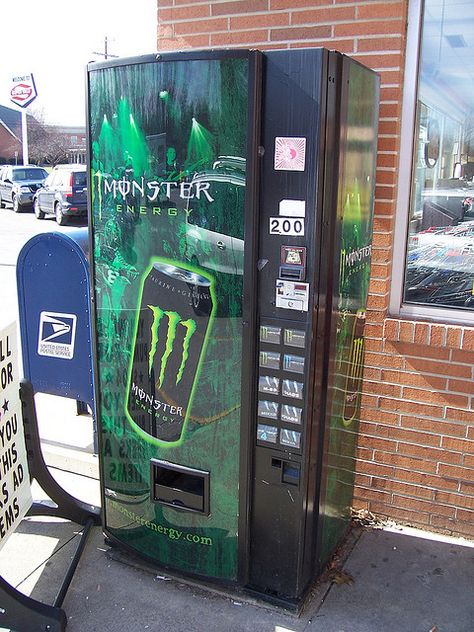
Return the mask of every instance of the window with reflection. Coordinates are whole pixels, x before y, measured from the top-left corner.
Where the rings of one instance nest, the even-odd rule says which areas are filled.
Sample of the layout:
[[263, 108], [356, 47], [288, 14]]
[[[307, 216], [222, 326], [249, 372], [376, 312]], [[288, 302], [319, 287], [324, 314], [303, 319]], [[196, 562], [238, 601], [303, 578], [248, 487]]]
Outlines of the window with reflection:
[[474, 2], [470, 0], [425, 0], [421, 35], [420, 58], [413, 168], [404, 287], [404, 302], [426, 305], [474, 310]]

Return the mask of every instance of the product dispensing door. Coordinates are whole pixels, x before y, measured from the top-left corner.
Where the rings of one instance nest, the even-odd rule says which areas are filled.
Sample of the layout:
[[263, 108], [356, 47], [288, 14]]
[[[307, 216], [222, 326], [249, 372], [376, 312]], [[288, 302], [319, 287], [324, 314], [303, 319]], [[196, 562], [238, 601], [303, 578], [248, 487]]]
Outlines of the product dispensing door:
[[375, 160], [378, 81], [376, 75], [344, 56], [317, 48], [299, 51], [206, 51], [148, 56], [88, 65], [89, 179], [95, 349], [104, 530], [112, 542], [176, 572], [237, 583], [290, 606], [298, 603], [342, 536], [347, 523], [352, 486], [354, 453], [363, 359], [363, 330], [370, 261]]

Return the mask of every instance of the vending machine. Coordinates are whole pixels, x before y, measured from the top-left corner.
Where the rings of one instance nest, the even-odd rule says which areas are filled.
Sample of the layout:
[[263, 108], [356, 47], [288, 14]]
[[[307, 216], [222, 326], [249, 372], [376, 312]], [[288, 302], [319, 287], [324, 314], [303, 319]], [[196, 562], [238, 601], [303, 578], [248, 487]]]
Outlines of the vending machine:
[[176, 573], [237, 585], [292, 608], [297, 605], [344, 535], [350, 516], [364, 352], [364, 326], [370, 267], [376, 153], [379, 76], [344, 55], [322, 49], [263, 51], [236, 50], [179, 52], [91, 63], [87, 73], [91, 268], [104, 533], [112, 543]]

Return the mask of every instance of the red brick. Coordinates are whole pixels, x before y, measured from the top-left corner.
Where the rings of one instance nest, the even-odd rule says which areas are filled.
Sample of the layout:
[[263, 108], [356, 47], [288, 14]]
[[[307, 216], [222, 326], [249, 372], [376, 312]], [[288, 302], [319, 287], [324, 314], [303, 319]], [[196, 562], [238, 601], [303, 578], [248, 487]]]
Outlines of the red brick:
[[468, 494], [466, 495], [474, 496], [474, 481], [470, 483], [468, 482], [462, 482], [460, 485], [459, 492], [463, 494]]
[[433, 501], [429, 502], [425, 500], [420, 500], [413, 498], [408, 498], [394, 494], [392, 499], [395, 506], [401, 507], [415, 511], [424, 511], [442, 516], [445, 516], [453, 519], [456, 514], [456, 508], [434, 503]]
[[355, 7], [326, 7], [321, 9], [312, 9], [301, 11], [295, 11], [291, 13], [291, 24], [293, 25], [334, 23], [341, 21], [355, 20]]
[[430, 344], [434, 346], [444, 346], [446, 341], [446, 327], [441, 325], [431, 325], [430, 330], [431, 328], [430, 337]]
[[393, 495], [393, 502], [395, 506], [415, 511], [426, 512], [453, 518], [455, 517], [455, 508], [441, 505], [421, 500], [403, 497], [404, 496]]
[[466, 521], [472, 525], [474, 525], [474, 511], [472, 511], [465, 509], [458, 509], [457, 514], [457, 518], [460, 520]]
[[216, 18], [214, 19], [200, 20], [185, 22], [178, 22], [174, 24], [175, 33], [178, 35], [182, 35], [203, 33], [207, 34], [216, 31], [226, 31], [228, 28], [228, 20], [225, 18]]
[[[355, 52], [355, 44], [353, 40], [345, 39], [336, 39], [330, 38], [328, 39], [318, 39], [317, 46], [336, 50], [342, 53], [350, 54]], [[307, 42], [291, 42], [289, 46], [292, 48], [299, 48], [308, 46]]]
[[472, 381], [449, 380], [448, 385], [448, 389], [449, 391], [465, 393], [470, 395], [473, 394], [474, 386]]
[[[424, 345], [411, 344], [407, 343], [399, 343], [396, 348], [399, 354], [415, 357], [419, 356], [419, 357], [424, 359], [428, 358], [437, 359], [448, 360], [450, 352], [446, 349], [428, 347]], [[406, 361], [410, 360], [409, 356]]]
[[436, 463], [443, 462], [447, 462], [454, 465], [461, 465], [462, 455], [456, 452], [449, 452], [445, 450], [428, 447], [424, 447], [419, 445], [400, 442], [398, 449], [399, 453], [405, 455], [419, 458], [435, 462]]
[[462, 507], [466, 509], [474, 510], [474, 496], [466, 496], [458, 494], [436, 491], [434, 500], [445, 505], [452, 505], [456, 507]]
[[280, 26], [285, 26], [289, 24], [289, 18], [288, 14], [279, 13], [273, 14], [266, 13], [259, 15], [253, 15], [234, 17], [230, 17], [230, 30], [253, 29], [258, 28]]
[[376, 427], [376, 435], [382, 437], [386, 437], [393, 440], [402, 441], [408, 443], [415, 443], [423, 446], [440, 447], [441, 442], [441, 438], [439, 435], [420, 432], [413, 430], [409, 430], [402, 428], [390, 426], [383, 426], [379, 423]]
[[373, 476], [392, 478], [394, 473], [394, 468], [389, 466], [371, 461], [356, 461], [356, 472]]
[[389, 18], [401, 18], [405, 16], [404, 3], [396, 2], [371, 2], [367, 4], [360, 3], [357, 9], [357, 15], [358, 19], [376, 20], [374, 19], [385, 20]]
[[416, 386], [428, 389], [433, 389], [442, 390], [446, 388], [447, 383], [447, 379], [435, 376], [426, 376], [422, 374], [403, 371], [391, 371], [384, 369], [382, 372], [382, 379], [386, 382], [394, 382], [399, 384], [416, 387]]
[[474, 440], [474, 427], [469, 427], [467, 430], [467, 438], [470, 439]]
[[356, 458], [360, 460], [371, 461], [373, 458], [373, 453], [374, 453], [373, 449], [369, 449], [362, 447], [358, 446], [357, 449]]
[[405, 509], [401, 509], [373, 502], [369, 505], [371, 511], [377, 515], [379, 515], [394, 519], [404, 524], [413, 525], [429, 525], [429, 513], [425, 513], [418, 511], [412, 511]]
[[463, 460], [463, 465], [474, 469], [474, 454], [469, 454], [471, 455], [464, 455]]
[[474, 351], [474, 328], [465, 328], [463, 333], [462, 342], [462, 349], [465, 350], [470, 351]]
[[462, 349], [460, 350], [453, 350], [452, 353], [451, 358], [453, 362], [457, 362], [469, 364], [474, 364], [474, 352]]
[[206, 34], [207, 35], [188, 35], [184, 38], [180, 38], [175, 41], [177, 45], [173, 48], [178, 50], [185, 45], [188, 47], [197, 48], [204, 48], [210, 46], [210, 35]]
[[446, 375], [450, 377], [470, 378], [472, 374], [472, 370], [469, 366], [437, 361], [435, 360], [426, 360], [419, 358], [406, 357], [406, 364], [408, 369], [412, 369], [417, 372], [431, 374]]
[[465, 468], [460, 466], [456, 466], [442, 463], [440, 463], [438, 467], [438, 473], [439, 475], [463, 481], [471, 482], [474, 481], [474, 469]]
[[170, 22], [178, 20], [188, 20], [196, 18], [210, 17], [210, 5], [199, 4], [201, 5], [196, 5], [184, 7], [179, 7], [161, 8], [161, 5], [158, 9], [158, 20], [166, 22]]
[[370, 476], [359, 473], [355, 475], [354, 484], [355, 486], [364, 487], [370, 486], [372, 479]]
[[237, 0], [239, 1], [234, 1], [219, 3], [211, 2], [211, 10], [213, 16], [230, 15], [249, 13], [253, 13], [263, 11], [267, 11], [268, 7], [268, 0]]
[[410, 428], [415, 430], [431, 432], [438, 436], [443, 435], [458, 437], [465, 437], [466, 433], [466, 426], [463, 424], [459, 424], [449, 423], [445, 421], [439, 421], [432, 419], [422, 419], [418, 417], [408, 416], [401, 416], [401, 425], [406, 428]]
[[383, 502], [389, 505], [391, 498], [391, 494], [386, 492], [365, 488], [357, 488], [357, 496], [363, 500], [374, 501], [379, 502]]
[[394, 478], [397, 480], [403, 481], [435, 490], [458, 491], [458, 482], [445, 478], [424, 473], [416, 472], [410, 470], [400, 469], [396, 469], [394, 473]]
[[[358, 38], [357, 49], [359, 52], [386, 51], [394, 51], [398, 52], [403, 50], [403, 40], [399, 35], [395, 34], [395, 35], [378, 38], [379, 37], [363, 38]], [[381, 99], [387, 98], [385, 94], [381, 92]]]
[[285, 9], [289, 11], [296, 8], [308, 8], [312, 7], [316, 5], [327, 5], [329, 0], [270, 0], [270, 10], [280, 10]]
[[390, 186], [384, 186], [380, 184], [377, 184], [375, 191], [376, 200], [377, 199], [393, 201], [396, 193], [394, 185]]
[[390, 424], [394, 425], [398, 424], [399, 420], [399, 415], [393, 413], [389, 413], [385, 411], [381, 412], [380, 410], [376, 409], [366, 408], [362, 408], [360, 415], [361, 420], [368, 421], [372, 421], [381, 422], [384, 424]]
[[[374, 54], [366, 53], [356, 54], [352, 57], [358, 61], [368, 67], [378, 72], [388, 69], [392, 71], [395, 69], [399, 70], [402, 66], [403, 62], [402, 56], [397, 51], [392, 53]], [[395, 117], [399, 115], [400, 109], [397, 104], [393, 104], [393, 113], [385, 113], [385, 106], [382, 101], [380, 112], [380, 119]]]
[[452, 406], [467, 407], [469, 403], [468, 398], [464, 396], [446, 392], [447, 393], [416, 389], [407, 387], [403, 387], [403, 396], [404, 398], [418, 402], [424, 402], [446, 406]]
[[370, 436], [359, 435], [358, 445], [364, 447], [368, 449], [374, 449], [391, 452], [395, 452], [397, 447], [396, 441], [394, 441], [378, 438]]
[[268, 30], [258, 30], [256, 31], [242, 31], [211, 34], [211, 46], [230, 46], [244, 44], [252, 45], [257, 42], [263, 42], [268, 40]]
[[270, 36], [271, 41], [288, 41], [305, 39], [303, 40], [313, 40], [321, 38], [326, 38], [331, 36], [331, 26], [324, 26], [297, 27], [282, 29], [271, 29]]
[[459, 422], [463, 422], [471, 424], [474, 424], [474, 412], [470, 411], [463, 410], [459, 410], [455, 408], [446, 408], [446, 418], [448, 419], [455, 420]]
[[[393, 153], [385, 153], [383, 154], [379, 154], [378, 165], [380, 167], [395, 168], [398, 164], [398, 156]], [[386, 109], [390, 108], [394, 107], [390, 105]], [[384, 114], [387, 116], [389, 114]]]
[[465, 522], [458, 519], [455, 522], [453, 531], [455, 535], [460, 535], [468, 537], [474, 539], [474, 522]]
[[372, 479], [371, 486], [376, 489], [381, 489], [405, 495], [429, 500], [433, 498], [433, 490], [426, 487], [408, 484], [390, 480], [373, 477]]
[[460, 439], [448, 437], [442, 437], [442, 441], [441, 446], [446, 449], [458, 452], [474, 455], [474, 441], [469, 441], [464, 439]]
[[461, 341], [462, 329], [458, 327], [448, 326], [447, 331], [447, 337], [446, 344], [451, 348], [459, 348]]
[[408, 469], [421, 472], [436, 474], [437, 465], [436, 462], [431, 461], [427, 461], [424, 459], [411, 458], [400, 454], [393, 454], [376, 451], [374, 457], [375, 461], [388, 465], [394, 466], [395, 468]]
[[427, 417], [441, 417], [443, 410], [441, 407], [420, 403], [403, 400], [393, 400], [385, 398], [380, 398], [379, 405], [380, 409], [384, 410], [404, 412]]
[[359, 21], [348, 24], [338, 24], [334, 25], [334, 36], [337, 37], [353, 37], [367, 35], [380, 35], [391, 34], [401, 32], [402, 26], [401, 20], [388, 20], [386, 21], [376, 21], [372, 22], [368, 21]]

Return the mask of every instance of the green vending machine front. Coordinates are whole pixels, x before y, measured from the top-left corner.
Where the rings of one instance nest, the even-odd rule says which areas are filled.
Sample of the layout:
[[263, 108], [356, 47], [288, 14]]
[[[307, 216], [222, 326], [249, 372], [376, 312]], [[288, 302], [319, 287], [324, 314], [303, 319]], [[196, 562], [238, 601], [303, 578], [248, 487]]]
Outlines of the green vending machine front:
[[243, 286], [245, 258], [245, 214], [255, 214], [248, 191], [253, 186], [248, 167], [252, 162], [256, 121], [249, 118], [255, 97], [257, 54], [237, 52], [216, 54], [137, 58], [111, 64], [91, 64], [88, 72], [91, 224], [95, 300], [101, 468], [104, 525], [108, 537], [167, 567], [212, 578], [237, 580], [241, 414], [243, 405], [242, 358], [251, 338], [246, 332]]
[[88, 65], [89, 212], [100, 464], [104, 530], [110, 542], [177, 573], [237, 584], [289, 607], [296, 607], [344, 534], [349, 520], [364, 350], [363, 334], [370, 265], [377, 132], [378, 76], [343, 55], [321, 49], [263, 52], [238, 50], [173, 53], [94, 63]]

